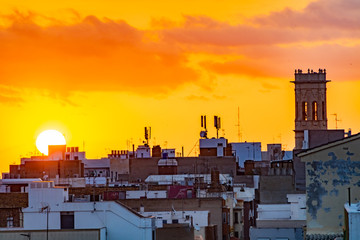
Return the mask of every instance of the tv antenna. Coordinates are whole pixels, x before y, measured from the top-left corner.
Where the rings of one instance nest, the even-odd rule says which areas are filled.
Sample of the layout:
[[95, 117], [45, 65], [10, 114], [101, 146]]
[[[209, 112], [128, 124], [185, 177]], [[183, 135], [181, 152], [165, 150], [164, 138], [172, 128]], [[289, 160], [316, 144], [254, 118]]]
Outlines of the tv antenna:
[[338, 122], [339, 122], [342, 120], [338, 119], [338, 117], [337, 113], [333, 113], [335, 114], [331, 114], [331, 115], [335, 116], [335, 124], [337, 130], [338, 128]]
[[237, 125], [235, 125], [238, 129], [237, 128], [238, 132], [238, 141], [241, 142], [242, 138], [241, 140], [242, 136], [241, 135], [240, 120], [240, 111], [238, 106], [238, 118]]

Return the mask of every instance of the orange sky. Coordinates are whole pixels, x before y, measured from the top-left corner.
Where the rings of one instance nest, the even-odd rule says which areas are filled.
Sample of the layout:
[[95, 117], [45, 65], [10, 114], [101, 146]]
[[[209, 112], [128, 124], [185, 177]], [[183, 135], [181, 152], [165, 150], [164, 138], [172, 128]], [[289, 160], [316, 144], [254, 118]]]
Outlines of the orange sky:
[[[237, 141], [237, 110], [239, 106], [242, 141], [262, 141], [263, 149], [267, 143], [281, 142], [288, 151], [294, 147], [294, 96], [292, 84], [294, 69], [325, 68], [332, 82], [328, 85], [328, 110], [329, 128], [335, 128], [334, 113], [338, 114], [340, 128], [352, 128], [354, 133], [359, 132], [360, 108], [359, 94], [360, 88], [359, 56], [360, 52], [360, 3], [356, 0], [280, 1], [192, 1], [186, 0], [177, 2], [140, 0], [132, 1], [82, 1], [66, 0], [55, 3], [39, 0], [28, 1], [0, 0], [0, 113], [1, 153], [0, 172], [6, 172], [10, 163], [19, 163], [21, 156], [30, 156], [35, 150], [35, 139], [40, 132], [47, 129], [56, 129], [64, 133], [69, 146], [85, 146], [88, 158], [104, 157], [111, 149], [127, 149], [130, 142], [138, 145], [143, 137], [144, 126], [152, 126], [152, 144], [160, 144], [164, 147], [175, 147], [180, 152], [183, 145], [187, 156], [198, 140], [200, 128], [200, 115], [206, 114], [210, 120], [214, 114], [222, 117], [223, 127], [220, 136], [225, 136], [231, 141]], [[209, 128], [209, 136], [215, 136], [214, 128]]]

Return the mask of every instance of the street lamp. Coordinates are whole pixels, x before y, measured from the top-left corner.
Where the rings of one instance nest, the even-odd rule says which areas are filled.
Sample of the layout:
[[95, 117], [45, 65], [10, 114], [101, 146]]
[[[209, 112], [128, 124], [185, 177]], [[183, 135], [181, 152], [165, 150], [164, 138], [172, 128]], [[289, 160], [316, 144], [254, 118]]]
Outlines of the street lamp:
[[48, 234], [49, 230], [48, 226], [49, 218], [49, 206], [44, 206], [46, 207], [41, 208], [41, 212], [44, 212], [42, 211], [46, 210], [46, 220], [47, 218], [46, 222], [47, 220], [46, 225], [46, 240], [48, 240]]

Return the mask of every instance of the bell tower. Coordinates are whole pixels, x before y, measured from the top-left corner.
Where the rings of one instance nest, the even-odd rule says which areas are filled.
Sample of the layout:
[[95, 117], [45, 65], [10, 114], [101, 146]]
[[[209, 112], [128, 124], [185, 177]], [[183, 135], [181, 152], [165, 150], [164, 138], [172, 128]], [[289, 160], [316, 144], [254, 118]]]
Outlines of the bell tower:
[[297, 69], [299, 70], [295, 70], [295, 81], [290, 81], [295, 84], [295, 149], [303, 149], [304, 130], [327, 130], [326, 83], [331, 81], [326, 80], [326, 69], [319, 69], [318, 73], [308, 69], [308, 73], [303, 73], [301, 69]]

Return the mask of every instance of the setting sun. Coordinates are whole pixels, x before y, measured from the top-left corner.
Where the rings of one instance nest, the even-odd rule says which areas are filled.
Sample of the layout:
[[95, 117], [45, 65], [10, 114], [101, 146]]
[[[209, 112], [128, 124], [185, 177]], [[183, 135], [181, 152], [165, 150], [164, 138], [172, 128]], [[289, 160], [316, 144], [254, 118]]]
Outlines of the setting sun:
[[66, 143], [65, 137], [59, 131], [55, 130], [46, 130], [39, 134], [38, 138], [37, 136], [36, 145], [37, 149], [42, 153], [46, 155], [48, 155], [48, 146], [51, 145], [65, 145]]

